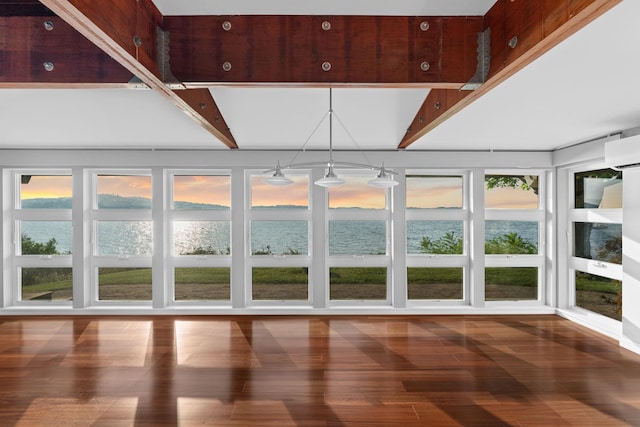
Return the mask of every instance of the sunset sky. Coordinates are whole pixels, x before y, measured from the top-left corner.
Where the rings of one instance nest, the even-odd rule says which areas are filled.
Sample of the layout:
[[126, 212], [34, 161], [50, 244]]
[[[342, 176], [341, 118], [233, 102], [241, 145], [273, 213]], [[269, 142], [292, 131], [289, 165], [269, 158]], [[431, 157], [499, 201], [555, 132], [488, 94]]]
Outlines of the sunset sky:
[[39, 198], [53, 198], [72, 197], [72, 176], [41, 176], [33, 175], [28, 184], [21, 184], [21, 199], [23, 200]]
[[[457, 177], [429, 177], [429, 179], [418, 179], [408, 178], [407, 183], [407, 206], [418, 208], [461, 207], [462, 201], [461, 179]], [[174, 200], [230, 206], [230, 176], [174, 176]], [[262, 182], [263, 176], [252, 176], [252, 206], [291, 205], [308, 206], [309, 192], [309, 184], [307, 175], [290, 175], [295, 184], [284, 187], [275, 187]], [[382, 209], [385, 205], [385, 190], [371, 187], [365, 183], [372, 177], [348, 177], [349, 183], [329, 189], [329, 203], [331, 208], [357, 207], [375, 209]], [[126, 197], [136, 197], [151, 198], [151, 176], [132, 176], [102, 175], [98, 178], [98, 194], [114, 194]], [[21, 184], [21, 199], [72, 197], [72, 181], [70, 176], [40, 176], [34, 175], [28, 184]], [[524, 191], [518, 188], [497, 188], [485, 191], [485, 207], [490, 208], [515, 209], [536, 209], [538, 205], [538, 197], [531, 191]]]
[[179, 201], [197, 203], [215, 204], [225, 206], [230, 206], [230, 176], [198, 176], [176, 175], [174, 178], [174, 186], [173, 193], [174, 201]]
[[412, 208], [462, 208], [463, 199], [462, 184], [462, 177], [458, 176], [443, 176], [439, 177], [407, 177], [407, 185], [406, 206]]

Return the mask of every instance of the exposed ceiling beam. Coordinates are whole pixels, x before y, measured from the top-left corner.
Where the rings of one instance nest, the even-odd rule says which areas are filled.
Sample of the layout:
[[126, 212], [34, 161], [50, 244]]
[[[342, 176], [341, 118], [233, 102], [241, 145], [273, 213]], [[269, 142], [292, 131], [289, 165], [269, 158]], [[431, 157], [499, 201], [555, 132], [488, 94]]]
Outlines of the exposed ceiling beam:
[[[70, 0], [41, 0], [42, 3], [151, 88], [159, 92], [227, 146], [231, 148], [237, 148], [237, 144], [230, 134], [224, 121], [210, 122], [202, 109], [194, 107], [162, 80], [163, 64], [159, 63], [159, 57], [158, 30], [162, 22], [162, 16], [151, 0], [114, 0], [110, 1]], [[185, 99], [192, 99], [193, 95], [184, 95]], [[214, 103], [211, 98], [208, 103]]]
[[166, 16], [162, 26], [170, 34], [171, 58], [171, 69], [177, 78], [188, 86], [281, 84], [315, 86], [407, 86], [457, 89], [469, 80], [476, 68], [477, 33], [482, 31], [483, 17], [319, 16], [251, 16]]
[[469, 92], [442, 90], [431, 91], [400, 143], [399, 148], [406, 148], [411, 144], [474, 101], [488, 92], [596, 18], [623, 0], [550, 0], [540, 1], [498, 0], [485, 17], [485, 28], [491, 28], [491, 65], [488, 79], [480, 88]]
[[133, 76], [132, 74], [63, 20], [55, 16], [43, 15], [39, 16], [0, 16], [0, 34], [4, 34], [0, 42], [0, 55], [2, 55], [2, 68], [0, 72], [0, 87], [27, 87], [31, 86], [44, 87], [126, 87]]
[[37, 0], [11, 0], [9, 1], [4, 1], [0, 2], [0, 16], [54, 16], [54, 14]]
[[[192, 89], [178, 90], [174, 92], [178, 96], [194, 110], [199, 112], [208, 122], [216, 125], [217, 130], [225, 136], [223, 142], [234, 140], [233, 136], [224, 119], [209, 90], [205, 88], [196, 88]], [[238, 148], [233, 146], [226, 144], [231, 148]]]

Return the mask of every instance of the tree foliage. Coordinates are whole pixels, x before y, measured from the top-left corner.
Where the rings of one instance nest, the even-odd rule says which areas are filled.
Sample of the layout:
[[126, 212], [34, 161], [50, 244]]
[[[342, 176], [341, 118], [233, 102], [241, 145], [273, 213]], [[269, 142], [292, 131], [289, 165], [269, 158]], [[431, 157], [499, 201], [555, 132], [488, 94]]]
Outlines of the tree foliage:
[[23, 233], [21, 237], [22, 247], [22, 255], [47, 255], [59, 254], [57, 247], [57, 241], [55, 238], [51, 238], [47, 243], [36, 242], [30, 237]]
[[[66, 288], [70, 286], [71, 276], [71, 268], [22, 268], [22, 285], [26, 286], [44, 283], [59, 283], [62, 288]], [[57, 243], [56, 239], [52, 238], [45, 243], [37, 242], [27, 235], [23, 233], [21, 237], [22, 247], [22, 255], [57, 255], [61, 254], [56, 247]]]
[[[522, 238], [516, 231], [499, 236], [485, 242], [485, 254], [537, 254], [538, 250], [536, 245], [527, 240]], [[439, 238], [433, 240], [426, 236], [421, 239], [421, 249], [423, 253], [430, 254], [463, 254], [463, 239], [454, 232], [448, 232]]]
[[500, 188], [519, 188], [525, 191], [532, 191], [536, 194], [538, 194], [538, 176], [523, 176], [495, 175], [487, 175], [485, 178], [485, 184], [487, 189]]
[[508, 233], [485, 242], [485, 254], [537, 254], [538, 250], [536, 245], [524, 239], [516, 232]]
[[432, 240], [428, 237], [423, 237], [421, 241], [422, 252], [429, 254], [463, 254], [463, 241], [462, 237], [458, 237], [455, 232], [447, 232], [441, 237], [435, 240]]

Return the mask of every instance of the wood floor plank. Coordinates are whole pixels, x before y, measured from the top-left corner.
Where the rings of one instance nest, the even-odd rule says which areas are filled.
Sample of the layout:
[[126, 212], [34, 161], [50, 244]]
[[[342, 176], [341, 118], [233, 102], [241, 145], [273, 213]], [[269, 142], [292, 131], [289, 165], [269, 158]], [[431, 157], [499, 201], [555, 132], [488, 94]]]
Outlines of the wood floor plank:
[[160, 316], [71, 316], [0, 317], [0, 425], [23, 426], [254, 426], [470, 426], [640, 426], [640, 356], [620, 348], [616, 342], [556, 316]]

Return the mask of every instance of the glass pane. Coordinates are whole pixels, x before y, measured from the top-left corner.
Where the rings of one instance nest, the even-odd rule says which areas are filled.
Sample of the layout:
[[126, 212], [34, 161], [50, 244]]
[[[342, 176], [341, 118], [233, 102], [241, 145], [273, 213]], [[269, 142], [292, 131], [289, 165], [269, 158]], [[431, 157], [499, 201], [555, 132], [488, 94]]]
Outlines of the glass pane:
[[575, 256], [577, 257], [618, 264], [622, 264], [622, 224], [600, 223], [574, 223]]
[[485, 301], [512, 300], [538, 300], [538, 267], [500, 267], [498, 268], [485, 268]]
[[230, 300], [230, 268], [175, 268], [175, 301], [196, 300]]
[[72, 268], [21, 268], [21, 282], [22, 286], [21, 299], [23, 301], [31, 300], [46, 301], [71, 301], [73, 296], [72, 291]]
[[485, 178], [485, 208], [496, 209], [537, 209], [539, 205], [538, 199], [539, 187], [539, 177], [535, 175], [487, 175]]
[[308, 221], [274, 221], [267, 220], [263, 221], [251, 221], [251, 250], [252, 255], [308, 255]]
[[340, 177], [346, 181], [344, 184], [334, 187], [328, 187], [329, 208], [333, 209], [348, 208], [373, 209], [386, 209], [386, 189], [373, 187], [366, 183], [374, 178], [372, 176], [364, 177], [345, 177]]
[[20, 207], [23, 209], [71, 209], [72, 201], [72, 176], [28, 175], [24, 174], [19, 176], [21, 181], [20, 188]]
[[100, 175], [99, 175], [97, 177], [97, 207], [100, 209], [151, 209], [151, 204], [152, 191], [151, 182], [151, 176]]
[[101, 301], [110, 301], [114, 300], [125, 301], [141, 300], [146, 301], [151, 301], [152, 297], [152, 270], [149, 268], [98, 268], [98, 299]]
[[463, 207], [463, 180], [462, 176], [418, 176], [410, 175], [406, 177], [406, 207], [410, 209], [414, 208], [418, 209], [439, 208], [457, 208], [459, 209]]
[[173, 178], [173, 197], [174, 209], [179, 210], [202, 209], [230, 209], [230, 176], [186, 175], [175, 175]]
[[485, 254], [538, 254], [538, 237], [539, 233], [538, 229], [539, 223], [535, 221], [486, 221], [485, 226]]
[[150, 256], [152, 253], [152, 221], [97, 221], [97, 256], [116, 255], [137, 255]]
[[463, 268], [407, 268], [408, 296], [409, 300], [463, 300]]
[[622, 172], [609, 169], [598, 170], [576, 173], [574, 177], [575, 191], [575, 208], [622, 208]]
[[340, 220], [338, 221], [329, 221], [329, 255], [386, 255], [386, 222], [374, 220], [368, 221]]
[[309, 205], [309, 179], [308, 175], [288, 175], [286, 176], [295, 182], [285, 187], [279, 187], [268, 184], [261, 181], [269, 175], [257, 175], [251, 176], [251, 198], [252, 208], [302, 208], [306, 209]]
[[576, 306], [586, 309], [611, 318], [620, 321], [622, 317], [622, 285], [621, 281], [577, 271], [575, 273], [576, 299]]
[[308, 300], [308, 268], [304, 267], [278, 268], [260, 268], [254, 267], [252, 270], [252, 300]]
[[173, 221], [174, 233], [174, 255], [230, 255], [230, 221]]
[[21, 235], [21, 249], [18, 255], [56, 255], [71, 254], [72, 244], [72, 221], [20, 221], [19, 224]]
[[463, 254], [463, 221], [407, 221], [407, 254]]
[[332, 267], [330, 270], [330, 300], [387, 300], [387, 269], [383, 267], [367, 267], [363, 268], [341, 267]]

